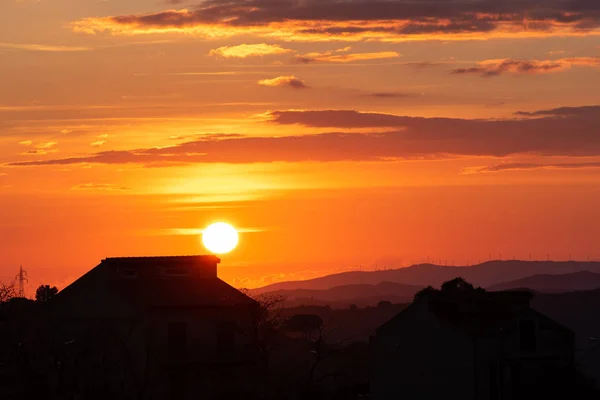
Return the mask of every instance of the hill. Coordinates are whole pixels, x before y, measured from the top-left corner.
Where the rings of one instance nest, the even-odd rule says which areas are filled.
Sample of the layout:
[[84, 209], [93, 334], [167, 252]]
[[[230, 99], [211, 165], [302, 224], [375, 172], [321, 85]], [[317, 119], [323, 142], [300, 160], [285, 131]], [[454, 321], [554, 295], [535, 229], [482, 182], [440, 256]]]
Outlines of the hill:
[[383, 282], [375, 284], [355, 284], [339, 286], [323, 290], [300, 289], [294, 290], [290, 290], [284, 289], [271, 291], [265, 293], [271, 295], [281, 295], [286, 297], [286, 307], [305, 306], [329, 306], [333, 308], [346, 308], [352, 304], [361, 307], [365, 307], [377, 305], [380, 300], [386, 300], [395, 303], [407, 303], [412, 301], [415, 293], [423, 287], [391, 282]]
[[374, 285], [384, 282], [398, 283], [421, 287], [429, 285], [436, 287], [448, 280], [461, 276], [477, 286], [488, 287], [502, 283], [509, 282], [537, 275], [561, 275], [584, 271], [594, 272], [600, 274], [600, 262], [580, 262], [574, 261], [564, 262], [542, 261], [492, 261], [472, 266], [454, 267], [426, 264], [421, 264], [399, 269], [378, 271], [350, 271], [302, 281], [291, 281], [277, 283], [253, 290], [257, 293], [277, 292], [283, 290], [326, 290], [336, 287], [361, 284]]
[[530, 276], [525, 278], [493, 285], [487, 288], [487, 290], [494, 291], [500, 291], [522, 288], [526, 288], [536, 292], [547, 293], [559, 293], [579, 291], [587, 291], [596, 289], [600, 289], [600, 274], [587, 271], [581, 271], [568, 274], [552, 275], [547, 274]]

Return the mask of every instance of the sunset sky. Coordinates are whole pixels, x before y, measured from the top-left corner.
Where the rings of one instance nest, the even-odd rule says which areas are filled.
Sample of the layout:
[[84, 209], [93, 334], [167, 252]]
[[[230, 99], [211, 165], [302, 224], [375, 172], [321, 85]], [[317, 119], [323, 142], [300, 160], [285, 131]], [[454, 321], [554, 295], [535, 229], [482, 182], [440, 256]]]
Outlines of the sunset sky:
[[41, 282], [63, 287], [108, 256], [204, 254], [198, 232], [213, 221], [227, 221], [240, 229], [240, 246], [223, 257], [219, 276], [236, 287], [255, 287], [278, 281], [309, 278], [343, 270], [399, 267], [426, 260], [464, 265], [493, 258], [600, 259], [600, 4], [599, 0], [4, 0], [0, 1], [0, 281], [12, 280], [21, 264], [29, 273], [29, 293]]

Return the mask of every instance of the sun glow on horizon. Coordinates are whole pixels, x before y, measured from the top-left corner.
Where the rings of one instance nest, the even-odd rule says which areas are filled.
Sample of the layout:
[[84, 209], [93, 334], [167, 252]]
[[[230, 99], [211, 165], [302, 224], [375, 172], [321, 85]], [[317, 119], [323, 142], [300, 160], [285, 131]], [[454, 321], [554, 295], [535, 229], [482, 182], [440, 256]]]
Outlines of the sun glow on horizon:
[[231, 252], [237, 246], [239, 238], [237, 230], [231, 225], [223, 222], [219, 222], [210, 225], [203, 231], [202, 238], [203, 245], [211, 252], [217, 254], [223, 254]]

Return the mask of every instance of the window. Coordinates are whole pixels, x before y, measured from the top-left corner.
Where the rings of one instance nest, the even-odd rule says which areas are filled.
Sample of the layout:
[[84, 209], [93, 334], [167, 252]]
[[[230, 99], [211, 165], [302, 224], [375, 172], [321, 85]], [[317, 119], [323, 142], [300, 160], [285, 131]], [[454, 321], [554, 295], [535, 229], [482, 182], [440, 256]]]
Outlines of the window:
[[186, 324], [183, 322], [171, 322], [168, 326], [168, 341], [169, 353], [171, 357], [178, 357], [184, 354], [186, 349], [187, 335], [186, 328]]
[[526, 352], [536, 352], [536, 326], [534, 321], [530, 320], [524, 320], [520, 322], [519, 330], [520, 336], [520, 345], [521, 351]]

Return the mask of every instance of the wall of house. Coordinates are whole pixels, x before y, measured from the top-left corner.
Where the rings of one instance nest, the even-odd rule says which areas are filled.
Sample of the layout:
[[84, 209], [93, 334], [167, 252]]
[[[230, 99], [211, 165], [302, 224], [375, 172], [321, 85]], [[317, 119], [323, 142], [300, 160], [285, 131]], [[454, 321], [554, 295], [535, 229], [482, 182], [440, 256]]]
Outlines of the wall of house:
[[[545, 317], [529, 309], [524, 309], [519, 313], [513, 323], [506, 326], [494, 337], [483, 338], [477, 340], [476, 363], [478, 390], [478, 400], [514, 399], [520, 390], [519, 385], [534, 385], [541, 379], [548, 374], [548, 368], [562, 369], [570, 366], [573, 360], [573, 337], [571, 333]], [[533, 321], [533, 335], [534, 349], [523, 348], [520, 321]]]
[[[241, 332], [228, 332], [234, 325], [242, 328], [248, 325], [248, 312], [238, 308], [195, 308], [191, 309], [158, 309], [153, 312], [149, 328], [151, 345], [152, 358], [163, 371], [162, 381], [156, 383], [155, 392], [161, 398], [170, 398], [173, 390], [173, 397], [182, 399], [215, 398], [220, 394], [238, 391], [247, 395], [256, 392], [257, 378], [256, 351], [249, 338]], [[178, 325], [176, 335], [169, 331], [173, 324]]]
[[414, 304], [389, 323], [384, 330], [380, 330], [371, 340], [371, 353], [370, 390], [375, 400], [402, 399], [411, 400], [424, 399], [472, 399], [474, 389], [473, 349], [471, 340], [461, 333], [441, 322], [428, 311], [425, 302]]

